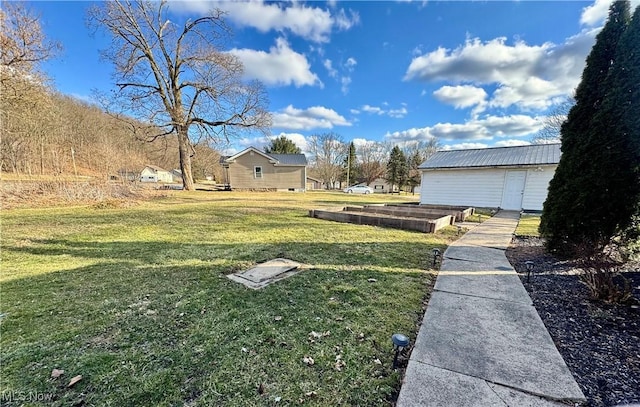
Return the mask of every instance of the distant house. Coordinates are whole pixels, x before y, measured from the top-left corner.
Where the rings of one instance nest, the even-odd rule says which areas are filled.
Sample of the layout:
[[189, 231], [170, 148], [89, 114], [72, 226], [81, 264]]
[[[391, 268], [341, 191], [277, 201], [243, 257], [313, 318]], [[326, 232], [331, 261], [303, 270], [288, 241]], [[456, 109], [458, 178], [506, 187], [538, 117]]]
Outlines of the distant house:
[[307, 178], [306, 173], [307, 160], [305, 154], [268, 154], [253, 147], [249, 147], [235, 155], [221, 158], [226, 187], [235, 190], [265, 190], [288, 191], [305, 191]]
[[136, 170], [130, 169], [122, 168], [118, 170], [118, 175], [114, 177], [111, 177], [115, 180], [116, 179], [124, 181], [136, 181], [140, 179], [140, 169]]
[[172, 180], [173, 182], [177, 182], [182, 183], [183, 179], [182, 178], [182, 173], [180, 169], [173, 169], [172, 171], [171, 169]]
[[318, 190], [323, 189], [323, 184], [322, 180], [308, 176], [306, 178], [306, 189], [309, 190]]
[[140, 182], [164, 182], [169, 183], [173, 182], [173, 178], [172, 173], [157, 166], [151, 165], [147, 165], [142, 171], [140, 175]]
[[554, 174], [560, 159], [560, 144], [547, 144], [524, 146], [462, 150], [438, 151], [418, 167], [422, 171], [420, 204], [457, 205], [500, 208], [510, 210], [520, 210], [541, 211], [547, 196], [548, 185]]
[[391, 184], [383, 178], [377, 178], [372, 182], [367, 185], [372, 188], [374, 191], [374, 193], [383, 193], [398, 192], [399, 190], [398, 186], [396, 185], [393, 186], [393, 190]]

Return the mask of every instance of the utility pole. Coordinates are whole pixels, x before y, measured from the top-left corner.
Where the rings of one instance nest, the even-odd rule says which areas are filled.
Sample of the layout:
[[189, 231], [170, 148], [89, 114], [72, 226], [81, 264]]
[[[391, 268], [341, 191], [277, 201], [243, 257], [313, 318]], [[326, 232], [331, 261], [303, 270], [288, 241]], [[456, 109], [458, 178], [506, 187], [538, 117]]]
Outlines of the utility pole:
[[347, 155], [347, 185], [345, 186], [349, 187], [350, 185], [350, 149]]

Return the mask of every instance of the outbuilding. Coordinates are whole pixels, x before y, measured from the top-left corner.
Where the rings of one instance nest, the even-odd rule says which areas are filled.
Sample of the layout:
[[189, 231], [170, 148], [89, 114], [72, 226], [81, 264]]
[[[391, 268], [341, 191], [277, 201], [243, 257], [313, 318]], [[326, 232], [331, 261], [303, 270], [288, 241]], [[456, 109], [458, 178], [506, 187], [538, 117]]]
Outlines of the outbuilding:
[[165, 183], [169, 183], [173, 182], [173, 176], [170, 172], [159, 167], [154, 165], [146, 165], [140, 174], [140, 182], [150, 182], [159, 183], [157, 182]]
[[427, 205], [447, 205], [498, 208], [510, 210], [541, 211], [547, 195], [548, 185], [554, 174], [560, 159], [560, 144], [542, 144], [523, 146], [443, 151], [437, 152], [419, 166], [421, 173], [420, 203]]

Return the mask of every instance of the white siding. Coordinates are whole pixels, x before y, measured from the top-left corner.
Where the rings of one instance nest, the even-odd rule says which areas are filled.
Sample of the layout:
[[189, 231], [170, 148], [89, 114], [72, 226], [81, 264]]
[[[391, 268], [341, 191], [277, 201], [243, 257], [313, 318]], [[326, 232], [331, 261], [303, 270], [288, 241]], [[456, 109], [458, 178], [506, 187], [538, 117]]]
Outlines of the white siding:
[[444, 170], [424, 171], [422, 175], [420, 204], [451, 205], [465, 205], [479, 207], [499, 207], [502, 199], [505, 173], [504, 169], [465, 169], [461, 170]]
[[549, 181], [552, 179], [557, 166], [556, 164], [551, 166], [542, 166], [538, 168], [542, 170], [534, 169], [528, 170], [527, 181], [523, 198], [523, 210], [535, 210], [539, 211], [543, 209], [543, 204], [547, 197]]
[[[505, 175], [507, 170], [519, 170], [519, 168], [504, 169], [486, 168], [479, 169], [439, 170], [423, 171], [422, 176], [420, 204], [449, 205], [465, 205], [479, 207], [501, 207], [505, 182]], [[528, 168], [527, 173], [522, 205], [524, 210], [541, 210], [547, 195], [548, 185], [554, 174], [557, 165]]]

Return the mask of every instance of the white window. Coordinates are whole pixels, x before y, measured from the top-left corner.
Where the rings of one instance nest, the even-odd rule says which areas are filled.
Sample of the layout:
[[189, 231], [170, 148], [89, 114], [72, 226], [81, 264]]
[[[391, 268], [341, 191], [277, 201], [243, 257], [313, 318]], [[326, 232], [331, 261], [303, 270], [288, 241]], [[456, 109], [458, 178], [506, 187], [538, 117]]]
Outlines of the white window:
[[257, 178], [262, 178], [262, 167], [260, 166], [255, 166], [254, 169], [254, 178], [259, 179]]

